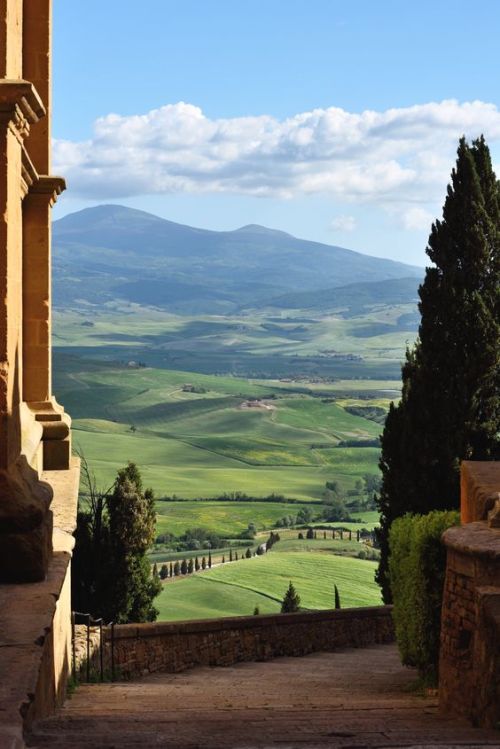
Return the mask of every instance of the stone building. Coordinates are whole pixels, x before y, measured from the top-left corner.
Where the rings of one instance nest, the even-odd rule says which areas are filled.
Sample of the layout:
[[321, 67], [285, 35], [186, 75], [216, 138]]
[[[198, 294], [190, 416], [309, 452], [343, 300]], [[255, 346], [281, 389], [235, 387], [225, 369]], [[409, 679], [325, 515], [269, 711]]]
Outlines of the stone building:
[[11, 673], [12, 683], [0, 682], [0, 714], [13, 717], [2, 729], [11, 734], [13, 742], [22, 740], [19, 735], [21, 714], [29, 717], [54, 705], [62, 696], [69, 665], [70, 609], [70, 565], [79, 471], [78, 463], [71, 458], [70, 420], [51, 393], [51, 305], [50, 294], [51, 208], [65, 186], [64, 179], [51, 174], [50, 122], [51, 118], [51, 0], [0, 0], [0, 579], [0, 598], [1, 674]]

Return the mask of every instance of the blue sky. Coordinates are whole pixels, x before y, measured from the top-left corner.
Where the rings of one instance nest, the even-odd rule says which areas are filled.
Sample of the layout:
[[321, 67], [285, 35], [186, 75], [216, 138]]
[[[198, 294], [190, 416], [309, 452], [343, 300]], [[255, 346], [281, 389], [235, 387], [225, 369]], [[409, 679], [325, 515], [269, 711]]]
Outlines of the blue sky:
[[410, 3], [402, 0], [328, 0], [182, 0], [144, 0], [140, 7], [128, 0], [87, 0], [83, 3], [54, 0], [54, 108], [55, 168], [67, 175], [70, 190], [56, 209], [56, 217], [88, 205], [111, 202], [134, 206], [183, 223], [224, 230], [256, 222], [309, 238], [422, 265], [431, 218], [439, 214], [459, 135], [473, 137], [484, 131], [497, 161], [500, 141], [498, 29], [500, 25], [500, 2], [485, 0], [475, 6], [459, 0]]

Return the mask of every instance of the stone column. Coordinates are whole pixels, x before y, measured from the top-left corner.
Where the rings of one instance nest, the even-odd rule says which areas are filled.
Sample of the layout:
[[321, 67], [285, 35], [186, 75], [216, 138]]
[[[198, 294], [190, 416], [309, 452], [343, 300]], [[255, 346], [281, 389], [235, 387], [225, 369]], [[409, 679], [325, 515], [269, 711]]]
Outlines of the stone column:
[[23, 397], [43, 429], [43, 465], [46, 470], [68, 469], [71, 455], [70, 418], [52, 397], [51, 333], [51, 209], [57, 197], [65, 188], [64, 180], [51, 174], [51, 0], [25, 0], [23, 24], [23, 76], [34, 84], [48, 115], [32, 125], [25, 145], [38, 175], [37, 181], [31, 186], [23, 206], [23, 363], [24, 367], [23, 386]]
[[22, 262], [22, 199], [38, 176], [24, 148], [24, 142], [29, 132], [29, 127], [45, 114], [44, 107], [33, 86], [26, 81], [2, 79], [0, 83], [0, 581], [40, 580], [44, 577], [50, 557], [51, 549], [52, 518], [49, 507], [52, 493], [49, 487], [39, 481], [37, 455], [42, 430], [23, 401], [22, 285], [23, 281]]

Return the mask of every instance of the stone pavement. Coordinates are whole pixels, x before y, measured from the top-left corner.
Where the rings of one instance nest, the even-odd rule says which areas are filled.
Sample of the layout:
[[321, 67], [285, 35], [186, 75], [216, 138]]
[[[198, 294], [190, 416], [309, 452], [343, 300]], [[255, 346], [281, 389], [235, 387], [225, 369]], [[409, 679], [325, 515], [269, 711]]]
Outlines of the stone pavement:
[[38, 724], [29, 742], [32, 747], [62, 749], [124, 749], [158, 747], [178, 749], [261, 749], [276, 747], [283, 749], [323, 749], [328, 746], [349, 749], [396, 747], [500, 747], [500, 731], [476, 729], [454, 718], [439, 716], [435, 696], [421, 697], [410, 690], [415, 673], [400, 666], [395, 645], [380, 645], [367, 648], [315, 654], [300, 658], [281, 658], [263, 663], [242, 663], [226, 668], [198, 668], [178, 674], [157, 674], [134, 682], [81, 686], [55, 717]]

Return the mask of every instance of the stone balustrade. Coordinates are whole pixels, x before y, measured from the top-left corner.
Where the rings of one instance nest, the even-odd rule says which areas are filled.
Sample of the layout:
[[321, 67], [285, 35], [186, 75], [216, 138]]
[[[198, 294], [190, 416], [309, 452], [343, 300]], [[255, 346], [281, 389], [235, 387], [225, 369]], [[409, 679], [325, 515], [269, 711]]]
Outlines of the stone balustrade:
[[[331, 651], [338, 648], [366, 646], [394, 641], [394, 631], [390, 606], [370, 607], [270, 615], [263, 615], [184, 622], [118, 625], [114, 627], [114, 656], [117, 673], [123, 677], [133, 677], [161, 671], [178, 672], [198, 666], [226, 666], [243, 661], [262, 661], [281, 656], [300, 656], [319, 651]], [[111, 629], [107, 628], [106, 633], [108, 648], [111, 643]]]

